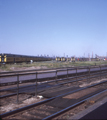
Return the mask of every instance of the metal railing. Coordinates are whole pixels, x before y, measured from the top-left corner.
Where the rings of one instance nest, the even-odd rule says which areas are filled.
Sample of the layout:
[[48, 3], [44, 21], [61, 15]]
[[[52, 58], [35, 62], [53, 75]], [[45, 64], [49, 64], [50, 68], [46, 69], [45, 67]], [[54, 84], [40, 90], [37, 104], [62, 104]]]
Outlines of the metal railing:
[[[32, 74], [35, 75], [35, 80], [34, 78], [35, 84], [35, 95], [37, 98], [38, 93], [37, 89], [38, 85], [38, 79], [39, 81], [38, 76], [39, 74], [50, 73], [55, 73], [55, 77], [54, 75], [55, 79], [57, 85], [58, 83], [58, 75], [59, 77], [58, 72], [60, 72], [67, 71], [65, 73], [67, 74], [62, 74], [60, 75], [65, 75], [66, 77], [66, 79], [71, 79], [71, 77], [69, 77], [69, 75], [74, 74], [75, 74], [75, 76], [76, 80], [73, 81], [80, 81], [76, 79], [78, 78], [78, 74], [79, 73], [87, 72], [88, 73], [87, 76], [87, 80], [90, 81], [91, 77], [90, 76], [92, 72], [99, 71], [100, 73], [99, 75], [99, 72], [97, 76], [100, 77], [101, 80], [101, 77], [103, 74], [102, 70], [103, 71], [107, 71], [107, 70], [106, 66], [100, 66], [98, 67], [94, 67], [98, 69], [94, 70], [90, 70], [94, 68], [90, 67], [82, 68], [77, 68], [77, 67], [72, 69], [72, 67], [70, 70], [70, 68], [59, 70], [49, 71], [41, 72], [25, 73], [19, 74], [5, 75], [0, 75], [0, 79], [2, 77], [7, 77], [16, 76], [17, 77], [17, 81], [15, 81], [17, 84], [17, 103], [19, 103], [19, 93], [20, 85], [19, 87], [20, 82], [20, 78], [19, 77], [23, 75], [28, 75]], [[83, 70], [81, 69], [85, 69], [85, 71], [79, 72], [77, 71], [79, 70]], [[69, 73], [69, 71], [71, 71], [74, 70], [73, 73]]]

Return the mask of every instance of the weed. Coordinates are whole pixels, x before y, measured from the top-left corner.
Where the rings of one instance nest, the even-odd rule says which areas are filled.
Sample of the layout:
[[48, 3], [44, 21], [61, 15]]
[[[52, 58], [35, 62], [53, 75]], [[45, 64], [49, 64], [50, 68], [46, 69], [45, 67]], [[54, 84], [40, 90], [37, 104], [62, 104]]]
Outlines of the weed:
[[95, 66], [100, 65], [107, 65], [107, 61], [90, 61], [78, 62], [80, 61], [72, 62], [61, 62], [51, 61], [47, 61], [45, 62], [33, 62], [32, 64], [28, 63], [28, 64], [24, 62], [24, 63], [9, 64], [2, 65], [1, 64], [0, 69], [4, 71], [4, 70], [7, 71], [12, 71], [16, 69], [14, 68], [24, 68], [22, 67], [26, 68], [27, 66], [27, 68], [32, 67], [36, 68], [39, 67], [39, 69], [48, 68], [53, 68], [68, 67], [73, 67], [77, 66], [75, 67], [80, 66], [90, 66], [97, 65]]

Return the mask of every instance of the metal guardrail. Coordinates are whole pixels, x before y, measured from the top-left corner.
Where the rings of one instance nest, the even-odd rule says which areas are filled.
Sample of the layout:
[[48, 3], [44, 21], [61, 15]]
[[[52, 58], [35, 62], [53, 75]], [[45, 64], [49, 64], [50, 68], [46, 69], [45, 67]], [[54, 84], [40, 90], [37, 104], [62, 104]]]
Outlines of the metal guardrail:
[[[26, 81], [26, 82], [30, 82], [31, 80], [31, 82], [36, 80], [34, 79], [38, 79], [39, 80], [38, 76], [37, 78], [38, 74], [43, 74], [47, 73], [45, 74], [50, 73], [55, 73], [55, 75], [56, 76], [52, 77], [53, 79], [55, 77], [57, 80], [58, 76], [60, 76], [66, 75], [68, 79], [68, 75], [71, 74], [76, 74], [76, 77], [78, 73], [81, 73], [76, 71], [79, 70], [78, 68], [74, 69], [66, 69], [62, 70], [50, 71], [42, 72], [28, 73], [19, 74], [15, 74], [11, 75], [13, 74], [9, 75], [0, 75], [1, 79], [3, 77], [7, 77], [16, 76], [17, 77], [17, 81], [8, 82], [8, 84], [15, 83], [19, 83], [19, 85], [21, 81], [22, 83]], [[32, 79], [28, 80], [30, 79], [26, 80], [19, 80], [19, 76], [28, 75], [32, 75], [30, 74], [34, 75], [35, 73], [36, 78]], [[99, 70], [93, 70], [91, 71], [91, 69], [89, 68], [86, 69], [88, 70], [84, 72], [89, 72], [89, 77], [91, 72], [96, 71], [99, 71], [100, 70], [101, 72], [102, 70], [100, 66]], [[61, 75], [59, 75], [58, 74], [58, 72], [63, 72], [61, 71], [66, 71], [66, 73]], [[71, 70], [75, 70], [75, 72], [73, 73], [68, 73], [69, 71], [73, 71]], [[50, 78], [51, 79], [51, 77], [43, 77], [46, 79]], [[1, 85], [3, 84], [7, 84], [5, 83], [1, 83]], [[106, 70], [107, 68], [105, 69], [103, 70]], [[42, 77], [41, 79], [43, 79]], [[83, 71], [82, 72], [83, 74]], [[100, 72], [100, 74], [101, 74], [101, 73]]]
[[[0, 77], [18, 76], [17, 75], [30, 75], [30, 74], [35, 74], [35, 73], [38, 73], [38, 74], [51, 73], [56, 71], [59, 72], [59, 71], [68, 71], [68, 70], [91, 69], [91, 68], [100, 68], [101, 69], [101, 67], [107, 67], [107, 66], [97, 66], [97, 67], [85, 67], [85, 68], [81, 68], [81, 67], [75, 67], [75, 68], [60, 69], [58, 70], [58, 69], [56, 69], [52, 71], [42, 71], [42, 72], [38, 72], [36, 71], [36, 72], [31, 72], [31, 73], [19, 73], [19, 74], [10, 74], [10, 73], [17, 73], [16, 71], [15, 72], [6, 72], [6, 73], [9, 73], [9, 75], [8, 74], [7, 75], [0, 75]], [[19, 72], [23, 72], [23, 71], [19, 71]], [[3, 74], [5, 74], [5, 72]], [[52, 69], [49, 69], [52, 70]], [[29, 72], [29, 71], [26, 71]], [[32, 70], [31, 70], [32, 71]], [[34, 70], [33, 70], [34, 71]], [[25, 72], [25, 71], [24, 71]]]
[[[64, 69], [64, 70], [56, 70], [57, 71], [35, 72], [35, 73], [14, 74], [14, 75], [0, 75], [0, 77], [10, 77], [10, 76], [17, 76], [17, 103], [19, 102], [19, 84], [20, 84], [20, 80], [19, 80], [19, 77], [20, 75], [29, 75], [29, 74], [35, 74], [35, 96], [37, 97], [37, 86], [38, 86], [38, 74], [44, 74], [44, 73], [52, 73], [52, 72], [55, 72], [55, 79], [57, 84], [58, 83], [57, 77], [58, 78], [58, 73], [59, 71], [61, 72], [61, 71], [66, 71], [67, 74], [66, 75], [67, 75], [67, 79], [69, 79], [69, 76], [68, 75], [70, 74], [68, 72], [69, 72], [69, 70], [75, 70], [75, 74], [76, 74], [76, 80], [77, 80], [77, 75], [78, 75], [78, 73], [77, 71], [79, 68], [75, 68], [75, 69]], [[90, 70], [91, 68], [90, 67], [87, 67], [88, 77], [87, 78], [89, 81], [91, 77], [90, 77], [91, 70]], [[100, 76], [100, 79], [101, 79], [101, 72], [102, 72], [101, 66], [99, 66], [99, 70], [95, 70], [95, 71], [100, 71], [99, 77]], [[84, 69], [86, 69], [85, 67]], [[107, 68], [106, 69], [107, 70]], [[98, 67], [97, 67], [98, 68]], [[80, 68], [81, 69], [81, 68]], [[82, 68], [83, 69], [83, 68]], [[105, 69], [104, 70], [105, 70]]]

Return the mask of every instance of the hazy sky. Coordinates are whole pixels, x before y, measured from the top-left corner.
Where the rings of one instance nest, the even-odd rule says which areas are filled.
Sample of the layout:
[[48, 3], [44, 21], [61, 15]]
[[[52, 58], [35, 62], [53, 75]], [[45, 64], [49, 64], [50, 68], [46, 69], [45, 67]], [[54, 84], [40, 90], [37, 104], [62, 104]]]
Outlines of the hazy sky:
[[0, 53], [10, 53], [28, 55], [48, 55], [53, 56], [51, 55], [60, 56], [64, 56], [64, 54], [70, 56], [83, 56], [87, 57], [89, 52], [91, 56], [92, 54], [105, 55], [107, 54], [107, 0], [0, 0]]

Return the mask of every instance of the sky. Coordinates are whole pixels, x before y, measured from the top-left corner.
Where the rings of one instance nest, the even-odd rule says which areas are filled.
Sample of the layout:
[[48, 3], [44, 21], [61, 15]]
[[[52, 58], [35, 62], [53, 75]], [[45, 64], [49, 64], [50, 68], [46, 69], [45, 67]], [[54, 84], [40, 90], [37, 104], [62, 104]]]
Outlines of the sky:
[[97, 54], [101, 56], [106, 56], [107, 54], [107, 0], [0, 0], [0, 53], [22, 54], [23, 55], [33, 55], [35, 56], [40, 55], [58, 56], [62, 57], [65, 56], [72, 57], [70, 56], [83, 57], [81, 56], [88, 57], [89, 53], [90, 55], [91, 56]]

